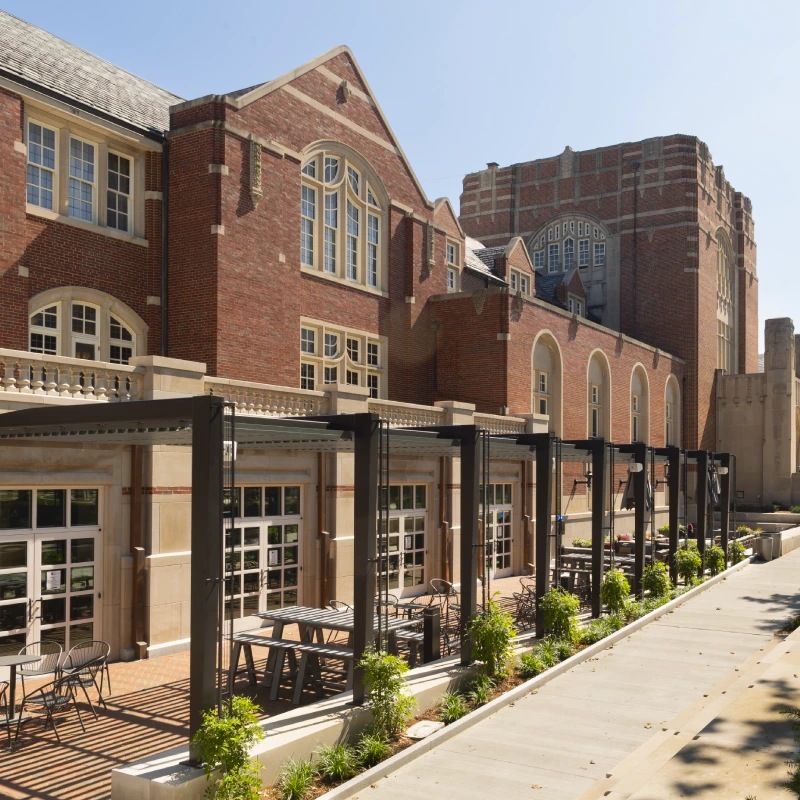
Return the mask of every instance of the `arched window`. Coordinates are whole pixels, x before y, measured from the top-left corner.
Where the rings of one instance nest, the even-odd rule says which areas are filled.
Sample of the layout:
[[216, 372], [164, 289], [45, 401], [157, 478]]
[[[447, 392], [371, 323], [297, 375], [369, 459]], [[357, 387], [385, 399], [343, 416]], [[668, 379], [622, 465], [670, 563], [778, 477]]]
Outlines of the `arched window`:
[[385, 287], [385, 203], [377, 182], [364, 163], [354, 155], [341, 151], [321, 150], [310, 157], [302, 166], [301, 211], [301, 265], [329, 276], [371, 288], [380, 289]]
[[736, 272], [733, 253], [727, 234], [720, 228], [717, 232], [717, 325], [718, 331], [717, 368], [731, 374], [737, 372], [736, 321], [737, 299]]
[[606, 266], [606, 229], [601, 223], [581, 214], [570, 214], [558, 217], [558, 222], [549, 221], [533, 234], [527, 243], [535, 269], [547, 269], [548, 273], [566, 272], [576, 266], [582, 271]]
[[561, 435], [561, 407], [562, 385], [561, 357], [554, 337], [548, 332], [543, 332], [537, 337], [532, 354], [532, 413], [548, 416], [548, 429], [557, 435]]
[[590, 358], [587, 377], [588, 381], [588, 407], [587, 420], [588, 436], [595, 437], [611, 438], [610, 402], [610, 380], [608, 363], [601, 351], [595, 351]]
[[665, 446], [680, 446], [680, 391], [678, 382], [674, 375], [670, 375], [667, 381], [665, 395]]
[[647, 375], [643, 366], [639, 364], [634, 367], [631, 379], [631, 395], [630, 404], [631, 426], [631, 442], [649, 442], [649, 392]]
[[76, 287], [63, 287], [44, 292], [31, 299], [29, 306], [29, 348], [31, 352], [121, 364], [127, 364], [132, 356], [146, 354], [146, 326], [139, 316], [124, 304], [107, 294], [93, 290]]

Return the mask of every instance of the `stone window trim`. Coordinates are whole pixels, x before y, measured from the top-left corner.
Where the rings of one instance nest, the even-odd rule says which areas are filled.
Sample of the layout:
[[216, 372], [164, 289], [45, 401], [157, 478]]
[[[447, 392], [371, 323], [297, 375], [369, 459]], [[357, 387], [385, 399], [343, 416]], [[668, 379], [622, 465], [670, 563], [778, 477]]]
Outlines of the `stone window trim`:
[[367, 160], [350, 147], [336, 142], [316, 143], [304, 153], [301, 169], [301, 271], [375, 293], [385, 294], [388, 286], [388, 247], [387, 224], [388, 196], [378, 176]]
[[[46, 348], [44, 353], [75, 359], [75, 342], [83, 341], [95, 345], [97, 357], [94, 361], [106, 363], [118, 363], [121, 353], [111, 348], [130, 348], [132, 356], [147, 355], [147, 337], [148, 327], [142, 318], [126, 304], [110, 295], [96, 290], [80, 287], [58, 287], [41, 293], [28, 300], [29, 330], [28, 343], [30, 348], [32, 334], [46, 334], [56, 337], [55, 354]], [[96, 313], [95, 334], [90, 335], [72, 330], [73, 303], [93, 308]], [[56, 328], [33, 325], [33, 319], [37, 314], [55, 308]], [[117, 337], [111, 338], [112, 319], [131, 334], [131, 341]], [[117, 356], [112, 362], [112, 353]]]
[[459, 271], [454, 267], [447, 267], [447, 289], [448, 293], [453, 293], [459, 291]]
[[532, 276], [530, 274], [524, 273], [518, 270], [512, 269], [509, 275], [509, 286], [512, 291], [518, 291], [525, 295], [531, 295]]
[[[26, 213], [71, 226], [88, 230], [139, 245], [147, 246], [144, 225], [144, 154], [105, 130], [83, 125], [79, 120], [69, 119], [37, 108], [25, 116], [23, 133], [28, 163], [30, 156], [30, 123], [55, 131], [55, 161], [53, 173], [52, 207], [26, 201]], [[73, 138], [87, 143], [95, 147], [92, 220], [88, 221], [69, 215], [70, 142]], [[107, 225], [108, 156], [109, 152], [130, 160], [130, 193], [128, 231], [123, 231]]]
[[[369, 388], [371, 396], [386, 398], [388, 389], [387, 338], [370, 332], [303, 317], [300, 322], [301, 332], [300, 372], [301, 388], [324, 391], [325, 384], [356, 385]], [[315, 346], [313, 353], [308, 347], [308, 342], [313, 339]]]

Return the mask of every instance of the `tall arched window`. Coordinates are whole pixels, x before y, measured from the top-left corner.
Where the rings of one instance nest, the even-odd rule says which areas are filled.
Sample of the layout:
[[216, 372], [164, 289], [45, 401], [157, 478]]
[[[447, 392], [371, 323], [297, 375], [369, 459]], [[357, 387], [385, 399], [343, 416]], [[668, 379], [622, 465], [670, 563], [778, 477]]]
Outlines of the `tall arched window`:
[[733, 252], [727, 234], [720, 228], [717, 232], [717, 325], [718, 331], [717, 368], [731, 374], [737, 371], [736, 325], [737, 295], [736, 272]]
[[649, 443], [649, 392], [647, 375], [644, 367], [640, 363], [634, 367], [631, 379], [631, 397], [630, 402], [631, 424], [631, 441], [635, 442], [639, 441]]
[[532, 360], [532, 413], [549, 416], [548, 429], [557, 435], [561, 435], [561, 412], [562, 380], [561, 357], [555, 338], [548, 332], [543, 332], [538, 336], [534, 345]]
[[317, 270], [325, 275], [375, 289], [385, 288], [385, 202], [376, 179], [361, 160], [343, 150], [322, 150], [311, 156], [302, 166], [301, 211], [301, 263], [304, 267]]
[[29, 306], [29, 348], [31, 352], [121, 364], [127, 364], [132, 356], [146, 354], [146, 324], [129, 307], [107, 294], [94, 290], [77, 287], [63, 287], [44, 292], [31, 299]]
[[680, 390], [677, 379], [674, 375], [670, 375], [667, 381], [665, 393], [665, 446], [679, 446], [681, 441], [680, 436]]
[[601, 351], [595, 351], [590, 358], [587, 375], [588, 388], [587, 407], [587, 428], [589, 437], [601, 437], [611, 439], [610, 394], [610, 374], [607, 360]]
[[536, 269], [546, 269], [548, 273], [567, 272], [575, 266], [584, 271], [604, 268], [606, 261], [606, 230], [604, 225], [597, 220], [581, 214], [566, 214], [544, 224], [528, 239], [527, 245]]

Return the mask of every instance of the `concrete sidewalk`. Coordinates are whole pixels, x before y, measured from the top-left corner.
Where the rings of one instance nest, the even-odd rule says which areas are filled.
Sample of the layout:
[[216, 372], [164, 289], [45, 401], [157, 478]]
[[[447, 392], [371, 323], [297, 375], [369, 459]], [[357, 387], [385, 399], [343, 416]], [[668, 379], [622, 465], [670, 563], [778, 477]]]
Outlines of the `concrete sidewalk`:
[[[711, 722], [729, 701], [728, 692], [739, 696], [784, 650], [771, 656], [773, 649], [790, 645], [773, 634], [788, 617], [800, 614], [800, 550], [773, 562], [752, 564], [609, 649], [546, 684], [534, 695], [530, 695], [447, 741], [368, 789], [369, 800], [454, 799], [488, 798], [550, 800], [629, 797], [644, 800], [681, 797], [742, 797], [753, 794], [760, 800], [781, 796], [775, 786], [786, 774], [775, 766], [792, 748], [783, 731], [766, 759], [738, 760], [735, 786], [722, 779], [723, 767], [712, 770], [709, 751], [696, 754], [708, 767], [708, 775], [694, 763], [692, 781], [687, 781], [687, 763], [671, 771], [662, 768]], [[781, 682], [782, 698], [792, 697], [800, 706], [800, 681], [784, 670]]]

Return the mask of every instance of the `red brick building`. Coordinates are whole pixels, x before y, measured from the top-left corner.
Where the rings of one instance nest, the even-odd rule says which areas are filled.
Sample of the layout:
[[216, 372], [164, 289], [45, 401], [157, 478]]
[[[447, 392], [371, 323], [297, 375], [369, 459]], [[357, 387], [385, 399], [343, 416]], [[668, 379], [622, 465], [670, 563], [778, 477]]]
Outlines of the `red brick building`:
[[464, 178], [460, 221], [465, 231], [491, 248], [521, 236], [537, 269], [544, 277], [577, 268], [586, 287], [588, 312], [608, 327], [683, 358], [686, 363], [686, 447], [715, 447], [715, 369], [731, 374], [756, 372], [758, 335], [756, 253], [751, 201], [727, 182], [722, 166], [715, 166], [707, 145], [695, 136], [673, 135], [578, 152], [567, 147], [561, 155], [500, 168], [496, 163]]

